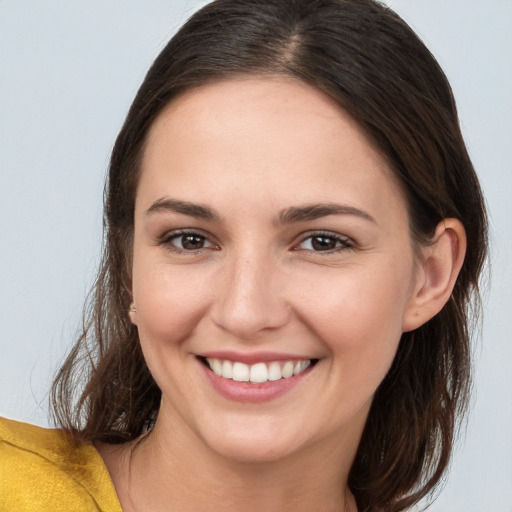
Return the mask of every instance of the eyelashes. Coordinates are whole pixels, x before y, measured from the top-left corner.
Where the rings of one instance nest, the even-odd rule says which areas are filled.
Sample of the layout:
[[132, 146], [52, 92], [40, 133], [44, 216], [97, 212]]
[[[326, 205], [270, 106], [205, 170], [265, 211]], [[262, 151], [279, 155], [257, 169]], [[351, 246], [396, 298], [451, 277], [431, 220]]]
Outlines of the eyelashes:
[[349, 238], [332, 232], [314, 232], [316, 233], [311, 233], [304, 237], [302, 239], [299, 243], [295, 245], [294, 250], [298, 251], [303, 250], [324, 253], [329, 253], [337, 252], [351, 248], [353, 248], [353, 244]]
[[[209, 250], [221, 250], [220, 245], [214, 241], [211, 235], [196, 229], [181, 229], [172, 231], [167, 233], [157, 241], [157, 245], [161, 245], [171, 252], [178, 254], [187, 254], [194, 255]], [[336, 233], [328, 231], [314, 231], [302, 234], [292, 244], [290, 250], [299, 252], [316, 253], [325, 255], [338, 253], [349, 249], [353, 249], [355, 245], [349, 237]]]
[[220, 248], [217, 244], [212, 242], [209, 236], [197, 230], [189, 229], [173, 231], [164, 235], [158, 242], [158, 245], [162, 245], [172, 252], [179, 253], [190, 253], [194, 254], [206, 249], [209, 250], [219, 250]]

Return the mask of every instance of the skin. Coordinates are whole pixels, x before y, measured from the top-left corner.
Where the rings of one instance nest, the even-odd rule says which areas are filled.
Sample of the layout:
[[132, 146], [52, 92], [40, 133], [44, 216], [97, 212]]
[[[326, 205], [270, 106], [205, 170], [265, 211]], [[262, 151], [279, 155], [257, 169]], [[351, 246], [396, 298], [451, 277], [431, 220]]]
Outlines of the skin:
[[[136, 309], [129, 314], [138, 327], [144, 357], [164, 396], [154, 431], [136, 445], [100, 448], [125, 510], [210, 510], [212, 503], [222, 503], [222, 510], [353, 511], [357, 508], [345, 484], [375, 391], [391, 366], [402, 332], [414, 329], [438, 312], [448, 298], [464, 255], [465, 234], [459, 222], [448, 218], [437, 229], [432, 245], [416, 250], [411, 239], [406, 201], [391, 171], [354, 120], [323, 93], [303, 83], [281, 78], [251, 78], [224, 81], [187, 91], [165, 108], [151, 128], [136, 196], [132, 291]], [[221, 396], [205, 377], [205, 367], [198, 356], [221, 350], [237, 355], [282, 354], [318, 361], [289, 392], [263, 403], [244, 403]], [[192, 230], [195, 247], [188, 250], [182, 229]], [[313, 216], [304, 207], [322, 204], [331, 207]], [[329, 248], [319, 251], [319, 235]], [[203, 219], [205, 207], [213, 215]]]

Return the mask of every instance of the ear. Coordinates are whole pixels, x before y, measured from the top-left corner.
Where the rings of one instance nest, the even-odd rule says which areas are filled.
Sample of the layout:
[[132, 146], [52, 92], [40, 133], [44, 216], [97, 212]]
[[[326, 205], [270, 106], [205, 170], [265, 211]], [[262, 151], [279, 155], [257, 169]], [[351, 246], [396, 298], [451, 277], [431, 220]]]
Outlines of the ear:
[[137, 325], [137, 312], [136, 307], [134, 302], [132, 301], [129, 307], [129, 317], [133, 325]]
[[412, 331], [425, 323], [437, 314], [443, 307], [449, 299], [463, 263], [466, 250], [466, 235], [463, 225], [458, 219], [448, 218], [440, 222], [436, 228], [434, 235], [430, 244], [422, 248], [422, 258], [419, 262], [416, 283], [405, 314], [402, 328], [403, 332]]

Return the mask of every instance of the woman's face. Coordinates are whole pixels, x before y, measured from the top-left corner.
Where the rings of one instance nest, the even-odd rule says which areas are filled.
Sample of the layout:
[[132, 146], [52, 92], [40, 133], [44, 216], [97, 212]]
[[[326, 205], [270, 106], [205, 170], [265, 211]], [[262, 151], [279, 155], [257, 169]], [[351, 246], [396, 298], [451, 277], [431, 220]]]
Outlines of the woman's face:
[[219, 454], [239, 460], [271, 460], [323, 446], [335, 450], [340, 446], [355, 450], [375, 391], [390, 367], [402, 333], [412, 314], [419, 273], [412, 246], [405, 200], [383, 158], [379, 156], [355, 122], [328, 97], [304, 83], [278, 78], [250, 78], [220, 82], [188, 91], [172, 102], [155, 121], [146, 146], [136, 200], [133, 266], [133, 296], [136, 307], [131, 319], [138, 327], [143, 352], [150, 369], [164, 396], [159, 421], [169, 421], [186, 438]]

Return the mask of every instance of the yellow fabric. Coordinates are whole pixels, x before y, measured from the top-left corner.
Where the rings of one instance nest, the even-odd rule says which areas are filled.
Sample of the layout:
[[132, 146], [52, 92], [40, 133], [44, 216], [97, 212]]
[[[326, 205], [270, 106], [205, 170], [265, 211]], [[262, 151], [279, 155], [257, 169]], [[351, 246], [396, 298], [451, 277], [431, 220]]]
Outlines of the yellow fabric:
[[0, 512], [122, 512], [121, 507], [107, 469], [98, 451], [90, 444], [73, 444], [62, 431], [42, 428], [27, 424], [0, 418]]

